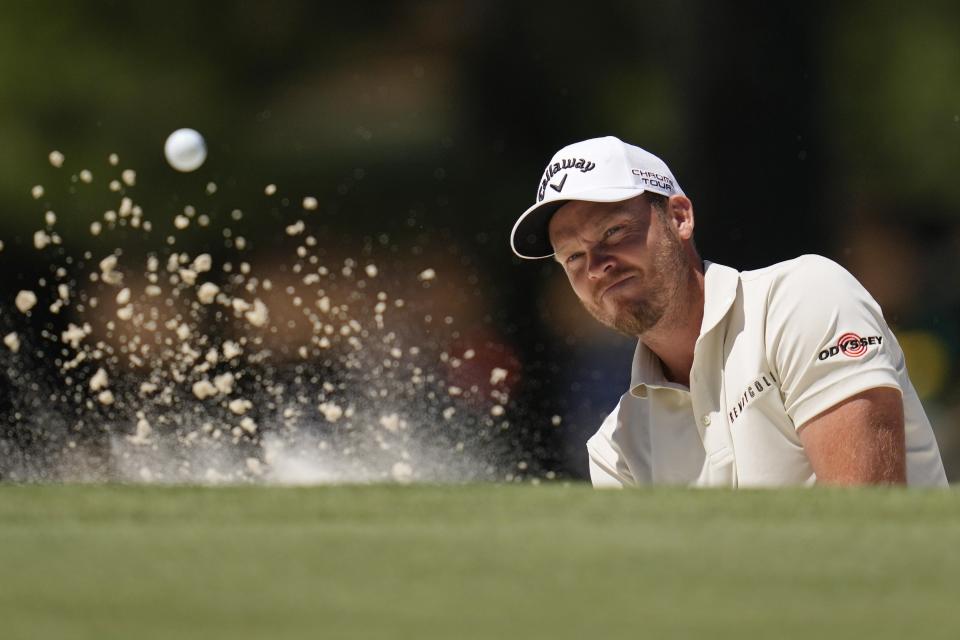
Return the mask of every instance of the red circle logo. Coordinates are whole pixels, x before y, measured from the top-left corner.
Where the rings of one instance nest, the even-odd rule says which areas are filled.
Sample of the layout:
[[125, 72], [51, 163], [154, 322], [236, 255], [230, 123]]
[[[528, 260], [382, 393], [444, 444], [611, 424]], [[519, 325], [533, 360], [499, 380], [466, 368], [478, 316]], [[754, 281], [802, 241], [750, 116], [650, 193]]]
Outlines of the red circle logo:
[[842, 352], [849, 357], [856, 358], [863, 356], [867, 350], [867, 346], [861, 342], [860, 336], [854, 333], [844, 333], [839, 339], [837, 345]]

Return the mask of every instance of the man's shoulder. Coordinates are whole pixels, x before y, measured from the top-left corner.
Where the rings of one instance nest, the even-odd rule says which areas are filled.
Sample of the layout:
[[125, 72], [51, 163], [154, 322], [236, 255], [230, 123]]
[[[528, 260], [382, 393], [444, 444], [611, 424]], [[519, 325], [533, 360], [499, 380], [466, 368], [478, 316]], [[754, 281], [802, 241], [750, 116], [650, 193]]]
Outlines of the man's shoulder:
[[778, 301], [790, 306], [801, 301], [808, 303], [829, 302], [847, 296], [861, 297], [862, 286], [856, 278], [841, 265], [828, 258], [814, 254], [806, 254], [793, 259], [781, 262], [764, 268], [740, 272], [740, 278], [745, 296], [755, 304], [760, 304], [766, 307]]
[[826, 257], [814, 254], [806, 254], [796, 258], [780, 262], [763, 268], [741, 272], [740, 276], [742, 281], [760, 284], [779, 282], [788, 277], [792, 278], [801, 277], [806, 279], [811, 277], [815, 278], [825, 275], [847, 274], [848, 273], [842, 266]]

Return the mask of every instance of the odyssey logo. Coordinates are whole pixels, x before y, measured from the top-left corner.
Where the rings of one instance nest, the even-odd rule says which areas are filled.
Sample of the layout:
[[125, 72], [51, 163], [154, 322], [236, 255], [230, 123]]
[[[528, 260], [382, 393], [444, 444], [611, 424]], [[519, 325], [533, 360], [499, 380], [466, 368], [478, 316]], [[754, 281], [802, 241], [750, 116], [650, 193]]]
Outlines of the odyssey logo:
[[862, 337], [855, 333], [849, 332], [841, 335], [836, 344], [819, 352], [818, 356], [818, 360], [823, 361], [833, 357], [842, 353], [844, 355], [851, 358], [859, 358], [866, 354], [869, 347], [874, 345], [881, 346], [883, 337], [879, 335], [874, 336]]

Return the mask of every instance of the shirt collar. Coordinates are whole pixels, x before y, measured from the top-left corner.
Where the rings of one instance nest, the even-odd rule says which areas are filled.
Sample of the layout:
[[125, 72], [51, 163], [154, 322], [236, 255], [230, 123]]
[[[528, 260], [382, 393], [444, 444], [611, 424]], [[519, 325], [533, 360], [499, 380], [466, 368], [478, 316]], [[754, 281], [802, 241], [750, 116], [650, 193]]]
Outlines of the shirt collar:
[[[701, 337], [707, 335], [727, 314], [736, 298], [740, 274], [736, 269], [704, 260], [704, 312], [700, 333]], [[632, 366], [630, 392], [633, 396], [644, 398], [647, 394], [647, 388], [670, 388], [688, 391], [686, 386], [668, 381], [664, 375], [661, 360], [642, 341], [638, 340]]]

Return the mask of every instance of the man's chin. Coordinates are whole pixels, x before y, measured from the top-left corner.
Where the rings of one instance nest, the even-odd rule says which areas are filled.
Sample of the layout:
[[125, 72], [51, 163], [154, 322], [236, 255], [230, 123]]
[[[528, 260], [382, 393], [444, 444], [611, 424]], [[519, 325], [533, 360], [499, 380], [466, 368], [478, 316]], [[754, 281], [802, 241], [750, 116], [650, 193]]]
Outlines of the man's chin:
[[638, 337], [653, 328], [659, 321], [662, 315], [647, 307], [637, 306], [616, 305], [613, 310], [609, 309], [609, 302], [601, 306], [587, 308], [591, 315], [602, 324], [621, 333], [631, 337]]
[[634, 337], [638, 337], [656, 327], [662, 317], [663, 313], [648, 306], [636, 305], [628, 308], [619, 308], [616, 313], [609, 316], [612, 320], [608, 325], [621, 333]]

